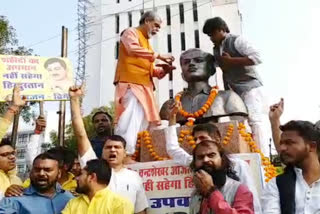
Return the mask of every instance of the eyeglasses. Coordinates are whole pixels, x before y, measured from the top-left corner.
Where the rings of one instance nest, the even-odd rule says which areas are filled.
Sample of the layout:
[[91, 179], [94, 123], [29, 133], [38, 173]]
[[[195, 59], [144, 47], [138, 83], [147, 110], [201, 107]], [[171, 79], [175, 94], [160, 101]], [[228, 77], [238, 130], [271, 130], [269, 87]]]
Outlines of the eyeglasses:
[[16, 155], [16, 151], [14, 151], [10, 152], [0, 153], [0, 156], [3, 157], [9, 157], [11, 155], [15, 156]]

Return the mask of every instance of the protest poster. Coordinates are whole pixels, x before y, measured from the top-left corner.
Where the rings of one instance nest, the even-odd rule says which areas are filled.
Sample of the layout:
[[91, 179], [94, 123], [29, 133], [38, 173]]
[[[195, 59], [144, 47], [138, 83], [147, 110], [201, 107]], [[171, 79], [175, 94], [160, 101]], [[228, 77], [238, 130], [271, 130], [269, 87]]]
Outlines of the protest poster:
[[138, 172], [142, 179], [145, 190], [149, 201], [149, 205], [148, 214], [172, 214], [176, 212], [181, 214], [185, 213], [185, 214], [189, 213], [189, 209], [190, 195], [194, 189], [194, 185], [192, 181], [192, 174], [190, 168], [182, 166], [176, 164], [171, 160], [164, 161], [146, 162], [129, 165], [129, 168]]
[[[189, 167], [177, 165], [173, 160], [168, 160], [164, 161], [145, 162], [128, 165], [128, 168], [136, 171], [141, 176], [143, 183], [149, 202], [148, 214], [189, 214], [189, 206], [191, 193], [194, 191], [194, 185], [192, 181], [192, 173]], [[261, 193], [262, 187], [262, 176], [260, 164], [260, 158], [258, 154], [248, 153], [242, 153], [240, 154], [232, 154], [232, 157], [236, 157], [246, 161], [249, 165], [250, 175], [252, 175], [258, 191], [258, 193]]]
[[69, 100], [68, 91], [69, 87], [73, 85], [72, 67], [71, 62], [67, 58], [53, 57], [25, 56], [0, 55], [0, 102], [8, 101], [12, 96], [12, 92], [15, 84], [20, 84], [21, 95], [25, 96], [28, 101], [47, 100], [47, 101], [64, 100]]

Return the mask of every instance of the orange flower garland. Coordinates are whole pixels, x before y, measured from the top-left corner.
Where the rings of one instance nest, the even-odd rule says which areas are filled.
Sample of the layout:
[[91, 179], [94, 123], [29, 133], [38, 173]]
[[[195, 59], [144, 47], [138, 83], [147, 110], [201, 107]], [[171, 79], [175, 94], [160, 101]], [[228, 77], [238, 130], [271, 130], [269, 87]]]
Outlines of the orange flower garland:
[[187, 140], [189, 145], [194, 149], [196, 145], [196, 143], [193, 136], [192, 135], [190, 130], [182, 129], [181, 128], [178, 140], [179, 143], [183, 143], [185, 139]]
[[[192, 126], [194, 123], [195, 119], [200, 117], [204, 115], [206, 113], [213, 103], [218, 93], [218, 87], [216, 86], [214, 86], [211, 90], [210, 94], [205, 104], [197, 111], [193, 113], [192, 113], [185, 111], [182, 107], [179, 111], [179, 113], [183, 116], [188, 119], [188, 122], [185, 124], [188, 126]], [[182, 94], [180, 91], [175, 97], [176, 102], [181, 104], [181, 98]]]
[[164, 160], [167, 158], [161, 157], [155, 152], [152, 142], [152, 139], [150, 135], [149, 131], [146, 130], [138, 133], [138, 137], [136, 145], [136, 150], [133, 156], [131, 157], [135, 160], [139, 155], [139, 148], [141, 147], [141, 143], [144, 143], [145, 147], [148, 149], [151, 156], [154, 160]]
[[137, 134], [139, 135], [138, 136], [137, 139], [135, 152], [133, 156], [131, 157], [134, 161], [135, 160], [139, 157], [139, 148], [141, 147], [142, 137], [142, 132], [141, 132]]
[[223, 145], [226, 145], [230, 143], [232, 137], [233, 129], [234, 131], [234, 126], [231, 122], [228, 127], [228, 129], [226, 135], [223, 140]]
[[238, 129], [240, 134], [248, 144], [250, 147], [251, 152], [259, 153], [262, 161], [262, 165], [264, 166], [265, 176], [266, 177], [265, 181], [268, 182], [273, 178], [276, 177], [277, 173], [276, 169], [270, 161], [268, 157], [265, 157], [263, 153], [261, 151], [257, 146], [255, 141], [252, 140], [251, 134], [247, 133], [245, 129], [246, 128], [244, 124], [243, 123], [239, 123]]

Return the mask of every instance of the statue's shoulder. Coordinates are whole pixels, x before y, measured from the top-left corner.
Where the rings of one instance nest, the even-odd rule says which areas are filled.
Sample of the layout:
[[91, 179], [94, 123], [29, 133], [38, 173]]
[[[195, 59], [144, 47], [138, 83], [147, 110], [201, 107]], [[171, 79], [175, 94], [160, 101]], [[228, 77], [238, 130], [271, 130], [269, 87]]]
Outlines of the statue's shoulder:
[[170, 99], [166, 101], [162, 104], [162, 105], [160, 109], [160, 116], [161, 120], [169, 120], [169, 116], [170, 112], [169, 113], [170, 105], [172, 105], [174, 103], [174, 99]]
[[218, 95], [218, 96], [226, 98], [230, 98], [241, 99], [241, 97], [236, 93], [232, 90], [219, 90]]
[[241, 98], [238, 94], [231, 90], [220, 90], [212, 106], [211, 105], [212, 114], [217, 115], [224, 115], [222, 114], [229, 115], [246, 115], [248, 114], [247, 109], [245, 104]]

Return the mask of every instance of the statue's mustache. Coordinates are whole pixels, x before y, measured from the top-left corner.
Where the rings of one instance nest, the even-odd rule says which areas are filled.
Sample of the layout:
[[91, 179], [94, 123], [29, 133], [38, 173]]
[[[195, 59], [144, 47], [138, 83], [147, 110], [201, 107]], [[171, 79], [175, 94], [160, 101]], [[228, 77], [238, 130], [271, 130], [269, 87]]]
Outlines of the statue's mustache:
[[197, 71], [199, 69], [196, 67], [190, 67], [189, 66], [188, 71], [193, 72]]

